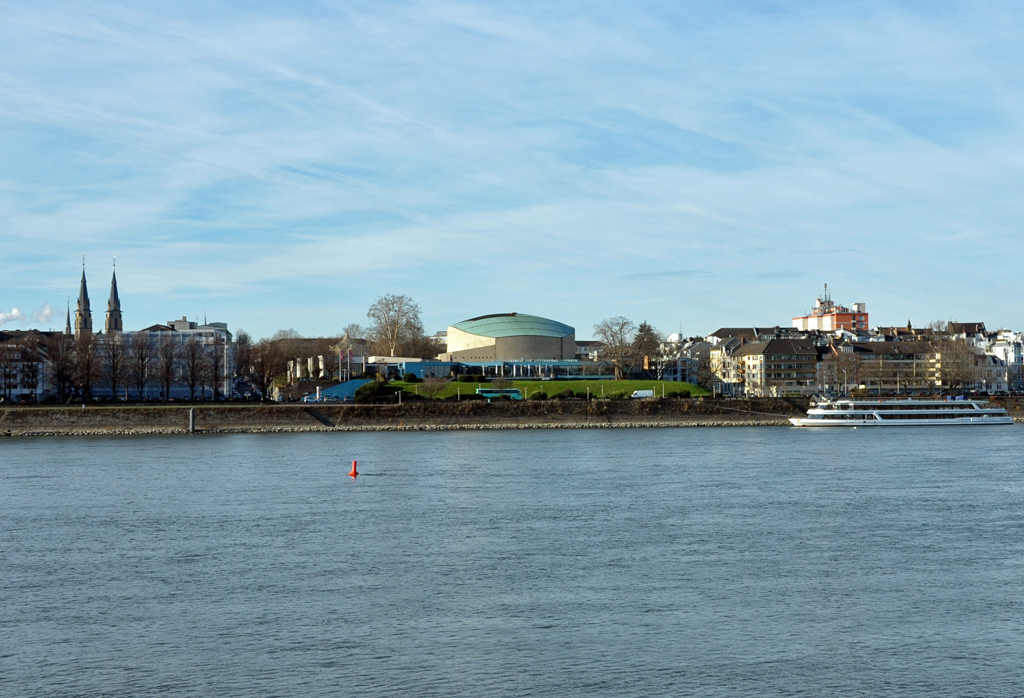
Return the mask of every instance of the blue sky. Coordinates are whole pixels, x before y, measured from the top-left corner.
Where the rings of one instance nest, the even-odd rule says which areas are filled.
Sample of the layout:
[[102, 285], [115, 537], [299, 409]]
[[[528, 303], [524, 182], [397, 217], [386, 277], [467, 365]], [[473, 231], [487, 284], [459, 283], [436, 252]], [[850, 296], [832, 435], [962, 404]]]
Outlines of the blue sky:
[[546, 316], [574, 326], [582, 339], [601, 318], [622, 315], [690, 336], [725, 326], [783, 324], [808, 309], [826, 281], [838, 302], [867, 302], [873, 325], [953, 319], [1024, 329], [1019, 280], [1024, 146], [1024, 7], [1020, 3], [864, 2], [469, 3], [434, 0], [427, 2], [159, 3], [0, 3], [0, 315], [4, 327], [63, 327], [65, 300], [76, 295], [84, 253], [96, 323], [101, 323], [114, 255], [128, 330], [186, 315], [226, 322], [260, 337], [289, 326], [306, 335], [328, 335], [364, 318], [368, 305], [385, 292], [410, 295], [421, 305], [428, 332], [480, 314], [515, 311]]

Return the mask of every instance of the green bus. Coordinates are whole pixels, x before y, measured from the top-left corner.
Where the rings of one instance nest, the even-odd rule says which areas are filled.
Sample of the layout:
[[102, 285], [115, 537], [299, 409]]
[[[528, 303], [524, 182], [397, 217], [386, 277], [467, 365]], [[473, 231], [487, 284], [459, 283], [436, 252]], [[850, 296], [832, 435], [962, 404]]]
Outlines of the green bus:
[[505, 398], [515, 400], [523, 400], [522, 391], [519, 389], [506, 389], [484, 388], [476, 388], [476, 394], [489, 400]]

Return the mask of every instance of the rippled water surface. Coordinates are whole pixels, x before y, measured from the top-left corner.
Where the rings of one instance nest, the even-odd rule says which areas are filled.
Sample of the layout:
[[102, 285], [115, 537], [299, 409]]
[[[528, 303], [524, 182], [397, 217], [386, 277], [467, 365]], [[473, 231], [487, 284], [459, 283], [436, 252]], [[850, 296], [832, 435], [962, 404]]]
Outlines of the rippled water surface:
[[[0, 451], [0, 695], [463, 696], [1024, 695], [1024, 427], [827, 431], [755, 428], [277, 435], [3, 440]], [[354, 481], [345, 475], [355, 457], [363, 474]]]

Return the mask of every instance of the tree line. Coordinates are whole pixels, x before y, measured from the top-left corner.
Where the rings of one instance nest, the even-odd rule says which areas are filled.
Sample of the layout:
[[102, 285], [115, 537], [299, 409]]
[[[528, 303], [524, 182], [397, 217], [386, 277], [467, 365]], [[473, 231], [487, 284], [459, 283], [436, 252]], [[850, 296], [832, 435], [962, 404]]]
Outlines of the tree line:
[[302, 338], [293, 329], [279, 331], [270, 337], [254, 342], [250, 334], [241, 328], [235, 336], [235, 365], [226, 365], [222, 339], [218, 337], [208, 346], [194, 336], [183, 342], [175, 332], [152, 340], [148, 334], [84, 335], [77, 337], [29, 332], [16, 347], [0, 347], [0, 389], [8, 400], [17, 384], [36, 386], [42, 380], [49, 382], [58, 401], [91, 400], [99, 389], [119, 398], [144, 397], [156, 392], [161, 400], [169, 400], [173, 386], [185, 386], [192, 401], [198, 396], [222, 397], [221, 385], [232, 375], [246, 375], [266, 397], [275, 378], [286, 372], [288, 360], [322, 356], [325, 375], [338, 376], [340, 356], [344, 353], [434, 358], [439, 348], [423, 331], [419, 306], [408, 296], [386, 295], [377, 299], [366, 312], [370, 325], [349, 324], [340, 337]]
[[[188, 389], [190, 400], [210, 393], [214, 399], [219, 399], [223, 382], [231, 375], [234, 367], [227, 365], [223, 340], [217, 337], [213, 344], [205, 345], [194, 335], [184, 342], [170, 334], [151, 342], [150, 335], [138, 334], [83, 335], [78, 338], [62, 334], [48, 336], [31, 332], [17, 347], [5, 347], [0, 353], [0, 381], [9, 400], [15, 384], [35, 386], [44, 378], [52, 387], [57, 399], [64, 403], [92, 399], [98, 389], [109, 390], [110, 397], [146, 399], [154, 390], [162, 401], [170, 400], [172, 386], [183, 385]], [[46, 376], [40, 375], [45, 364]]]
[[[424, 332], [418, 304], [406, 295], [389, 295], [379, 297], [367, 311], [368, 327], [353, 323], [345, 327], [340, 337], [309, 339], [300, 338], [294, 330], [283, 330], [255, 343], [243, 329], [238, 332], [236, 351], [240, 369], [266, 396], [276, 376], [285, 373], [288, 359], [321, 355], [335, 370], [338, 357], [350, 351], [354, 355], [376, 355], [431, 359], [436, 357], [440, 347]], [[594, 328], [595, 337], [603, 343], [602, 358], [612, 364], [617, 378], [636, 375], [659, 378], [663, 367], [658, 359], [665, 336], [644, 320], [638, 325], [624, 317], [613, 317], [598, 323]]]
[[[884, 353], [862, 356], [853, 353], [835, 352], [827, 354], [822, 360], [818, 370], [818, 377], [824, 385], [851, 387], [864, 384], [899, 386], [903, 389], [934, 389], [938, 384], [954, 393], [976, 384], [984, 378], [983, 366], [986, 359], [985, 355], [977, 351], [963, 338], [946, 338], [928, 341], [929, 353], [921, 360], [899, 361], [886, 357]], [[933, 355], [939, 357], [937, 361], [930, 361]]]

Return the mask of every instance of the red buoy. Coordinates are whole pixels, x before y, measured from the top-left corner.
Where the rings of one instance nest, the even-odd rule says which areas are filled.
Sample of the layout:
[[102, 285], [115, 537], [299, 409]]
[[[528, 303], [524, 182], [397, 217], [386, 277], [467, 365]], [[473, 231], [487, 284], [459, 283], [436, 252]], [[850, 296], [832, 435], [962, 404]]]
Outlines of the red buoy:
[[357, 461], [353, 459], [352, 464], [352, 469], [349, 475], [354, 478], [354, 477], [358, 476], [357, 467]]

